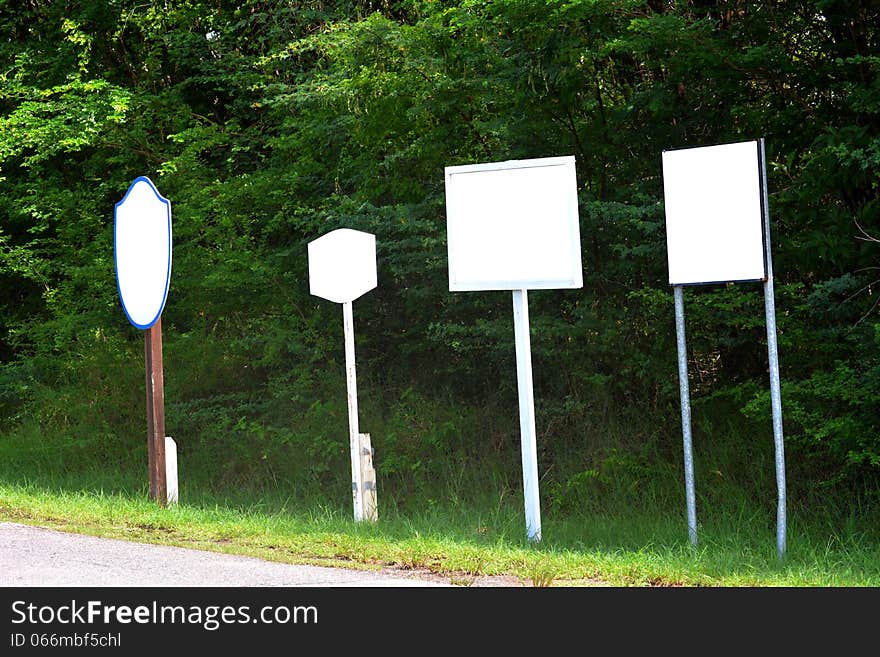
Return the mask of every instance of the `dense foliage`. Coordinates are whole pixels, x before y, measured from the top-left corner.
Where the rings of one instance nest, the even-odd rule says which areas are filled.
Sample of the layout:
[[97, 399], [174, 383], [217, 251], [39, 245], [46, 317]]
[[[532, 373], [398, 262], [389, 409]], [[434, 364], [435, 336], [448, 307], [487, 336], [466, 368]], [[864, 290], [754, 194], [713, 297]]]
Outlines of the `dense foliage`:
[[[880, 6], [872, 0], [796, 0], [791, 2], [583, 0], [258, 1], [170, 0], [160, 3], [31, 0], [0, 3], [0, 411], [7, 427], [62, 450], [69, 464], [103, 453], [108, 464], [144, 458], [142, 335], [127, 323], [117, 297], [112, 251], [112, 209], [136, 175], [148, 175], [172, 203], [174, 260], [169, 300], [163, 316], [169, 432], [224, 482], [246, 485], [280, 478], [317, 486], [347, 475], [341, 308], [308, 292], [306, 242], [332, 229], [352, 226], [378, 235], [379, 287], [355, 303], [364, 429], [373, 431], [380, 479], [414, 492], [433, 477], [497, 458], [509, 463], [515, 487], [518, 440], [510, 294], [447, 292], [443, 166], [486, 161], [564, 155], [576, 156], [585, 280], [583, 289], [530, 294], [541, 472], [552, 504], [578, 504], [614, 479], [666, 476], [679, 487], [680, 433], [672, 295], [667, 283], [660, 152], [667, 148], [766, 138], [787, 456], [794, 487], [829, 485], [848, 491], [876, 490], [880, 453]], [[687, 289], [686, 304], [698, 450], [712, 450], [712, 427], [731, 423], [744, 456], [772, 449], [762, 286], [741, 284]]]

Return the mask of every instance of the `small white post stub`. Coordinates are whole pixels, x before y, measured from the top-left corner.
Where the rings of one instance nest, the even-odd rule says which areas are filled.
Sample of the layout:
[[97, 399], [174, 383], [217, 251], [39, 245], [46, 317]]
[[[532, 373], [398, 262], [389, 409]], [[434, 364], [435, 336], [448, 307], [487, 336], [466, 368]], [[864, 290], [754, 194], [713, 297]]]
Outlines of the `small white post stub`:
[[176, 443], [172, 437], [166, 435], [165, 440], [166, 487], [167, 485], [167, 505], [178, 504], [179, 500], [178, 473], [178, 467], [177, 448]]

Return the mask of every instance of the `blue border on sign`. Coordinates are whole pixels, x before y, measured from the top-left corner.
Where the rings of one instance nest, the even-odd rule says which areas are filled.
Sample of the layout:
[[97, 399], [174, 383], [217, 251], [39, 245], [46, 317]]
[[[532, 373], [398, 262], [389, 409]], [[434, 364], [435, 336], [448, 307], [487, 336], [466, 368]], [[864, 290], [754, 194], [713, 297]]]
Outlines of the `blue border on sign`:
[[[164, 308], [167, 299], [170, 282], [171, 262], [171, 214], [170, 201], [161, 195], [150, 179], [145, 176], [139, 176], [130, 185], [122, 199], [114, 205], [114, 266], [116, 273], [117, 290], [122, 306], [127, 318], [132, 325], [139, 329], [145, 330], [151, 328], [159, 318]], [[145, 182], [160, 201], [165, 204], [167, 212], [168, 240], [168, 258], [165, 288], [163, 298], [156, 316], [146, 324], [139, 324], [133, 320], [127, 309], [119, 285], [117, 239], [117, 209], [124, 204], [135, 185], [141, 181]]]

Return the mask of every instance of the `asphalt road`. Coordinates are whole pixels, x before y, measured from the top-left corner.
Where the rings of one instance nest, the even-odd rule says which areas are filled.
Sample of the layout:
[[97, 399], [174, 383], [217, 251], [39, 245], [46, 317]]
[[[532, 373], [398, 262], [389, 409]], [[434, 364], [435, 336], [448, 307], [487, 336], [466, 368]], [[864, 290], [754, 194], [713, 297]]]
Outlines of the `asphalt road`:
[[190, 549], [139, 543], [60, 532], [55, 530], [0, 521], [0, 586], [51, 587], [125, 587], [154, 586], [198, 587], [297, 586], [320, 587], [413, 587], [452, 586], [440, 578], [431, 579], [386, 571], [370, 571], [268, 562], [259, 559]]

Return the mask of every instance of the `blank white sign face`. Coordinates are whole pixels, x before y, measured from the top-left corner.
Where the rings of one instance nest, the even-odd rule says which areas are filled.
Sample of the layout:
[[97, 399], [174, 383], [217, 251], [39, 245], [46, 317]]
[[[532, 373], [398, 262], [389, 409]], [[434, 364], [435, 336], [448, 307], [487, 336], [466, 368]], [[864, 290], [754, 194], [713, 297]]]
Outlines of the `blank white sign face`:
[[309, 243], [308, 248], [309, 277], [311, 294], [338, 303], [351, 302], [377, 286], [376, 241], [373, 234], [350, 229], [337, 229]]
[[582, 287], [582, 269], [574, 156], [448, 167], [445, 170], [449, 279], [449, 289], [453, 291], [575, 288]]
[[683, 285], [719, 282], [764, 280], [766, 275], [764, 233], [763, 228], [761, 171], [758, 141], [750, 141], [723, 145], [666, 151], [662, 155], [669, 278], [670, 285]]
[[171, 219], [170, 202], [159, 194], [152, 182], [147, 177], [139, 177], [132, 184], [121, 201], [115, 205], [114, 250], [118, 289], [123, 308], [130, 322], [139, 329], [149, 329], [156, 321], [164, 308], [170, 282], [171, 262]]

